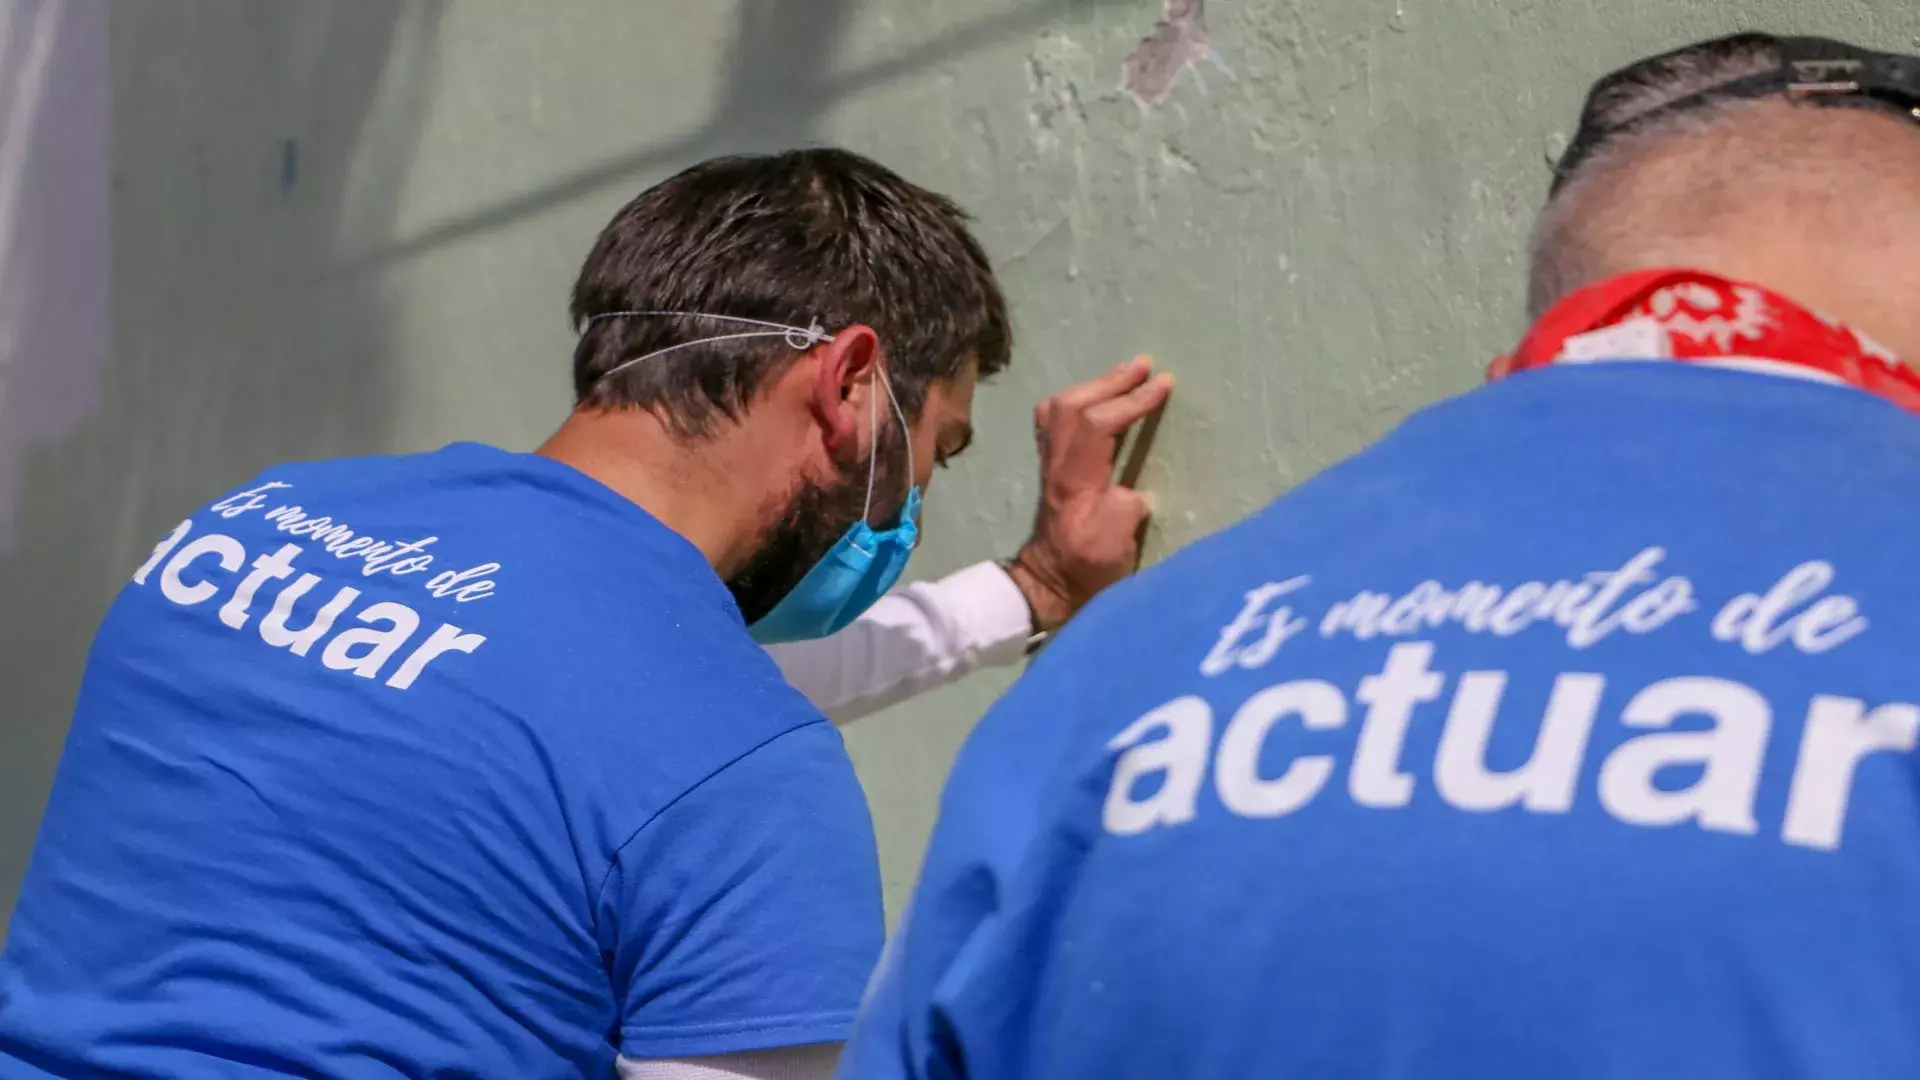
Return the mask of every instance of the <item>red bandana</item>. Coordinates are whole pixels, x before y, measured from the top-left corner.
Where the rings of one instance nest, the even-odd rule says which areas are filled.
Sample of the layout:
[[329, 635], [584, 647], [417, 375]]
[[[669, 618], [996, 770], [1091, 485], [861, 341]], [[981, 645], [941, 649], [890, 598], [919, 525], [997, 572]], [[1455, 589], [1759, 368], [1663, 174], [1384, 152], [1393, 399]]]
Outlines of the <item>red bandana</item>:
[[1617, 359], [1723, 360], [1731, 366], [1782, 366], [1876, 394], [1908, 410], [1920, 412], [1920, 377], [1887, 349], [1855, 331], [1761, 287], [1729, 280], [1700, 270], [1668, 269], [1622, 275], [1578, 291], [1559, 302], [1534, 326], [1511, 356], [1497, 358], [1488, 369], [1489, 379], [1551, 364]]

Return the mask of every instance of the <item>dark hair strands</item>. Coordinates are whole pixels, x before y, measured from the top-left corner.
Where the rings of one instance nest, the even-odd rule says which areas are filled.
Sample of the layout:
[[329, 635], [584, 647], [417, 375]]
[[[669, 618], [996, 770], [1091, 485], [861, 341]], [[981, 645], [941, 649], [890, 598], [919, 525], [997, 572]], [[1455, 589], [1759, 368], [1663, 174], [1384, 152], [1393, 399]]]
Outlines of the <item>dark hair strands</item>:
[[918, 417], [930, 382], [955, 377], [973, 360], [983, 378], [1001, 371], [1010, 360], [1011, 334], [1005, 302], [982, 247], [967, 229], [968, 215], [951, 200], [916, 186], [871, 160], [843, 149], [813, 149], [770, 155], [740, 155], [707, 160], [649, 189], [624, 207], [601, 233], [574, 286], [569, 312], [581, 336], [574, 355], [575, 401], [584, 408], [644, 408], [656, 412], [683, 438], [707, 437], [719, 421], [739, 421], [754, 396], [796, 357], [780, 336], [707, 342], [649, 359], [608, 377], [623, 362], [671, 346], [754, 328], [687, 316], [589, 319], [606, 312], [654, 310], [755, 319], [804, 327], [816, 319], [828, 332], [861, 322], [875, 329], [894, 390], [909, 417]]

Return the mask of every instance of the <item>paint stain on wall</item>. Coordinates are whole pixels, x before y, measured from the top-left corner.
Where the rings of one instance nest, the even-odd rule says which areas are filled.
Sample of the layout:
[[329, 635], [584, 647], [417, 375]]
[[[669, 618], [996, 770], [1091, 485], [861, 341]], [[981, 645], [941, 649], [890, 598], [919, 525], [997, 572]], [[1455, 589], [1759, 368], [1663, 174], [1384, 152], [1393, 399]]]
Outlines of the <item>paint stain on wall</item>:
[[1031, 101], [1027, 117], [1036, 147], [1042, 153], [1058, 150], [1063, 136], [1084, 126], [1087, 116], [1079, 85], [1090, 64], [1089, 55], [1067, 36], [1056, 31], [1042, 34], [1027, 58], [1027, 73]]
[[1203, 15], [1203, 0], [1164, 0], [1164, 14], [1154, 29], [1123, 62], [1123, 87], [1143, 109], [1164, 102], [1177, 85], [1180, 75], [1207, 59], [1226, 74], [1224, 61], [1210, 43]]

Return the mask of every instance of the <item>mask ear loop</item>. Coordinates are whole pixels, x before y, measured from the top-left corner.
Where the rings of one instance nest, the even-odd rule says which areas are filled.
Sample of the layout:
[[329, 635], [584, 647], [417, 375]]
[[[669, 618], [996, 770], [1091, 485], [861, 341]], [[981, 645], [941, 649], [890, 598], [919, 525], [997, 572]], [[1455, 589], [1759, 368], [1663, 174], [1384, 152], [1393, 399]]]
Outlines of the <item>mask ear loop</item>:
[[[870, 411], [869, 422], [872, 444], [869, 457], [869, 480], [861, 521], [870, 523], [872, 499], [876, 484], [879, 443], [877, 400], [877, 394], [870, 394]], [[872, 389], [879, 389], [879, 370], [877, 365], [871, 377]]]
[[[904, 412], [891, 385], [891, 381], [877, 367], [873, 377], [886, 392], [892, 409], [901, 426], [907, 458], [909, 493], [913, 491], [914, 461], [911, 434]], [[870, 454], [869, 469], [869, 482], [861, 520], [871, 527], [870, 520], [872, 501], [877, 481], [877, 465], [879, 442], [877, 423], [877, 394], [870, 397], [870, 427], [873, 431], [873, 449]], [[901, 513], [904, 517], [908, 509], [903, 506]], [[871, 556], [871, 552], [860, 549], [863, 554]], [[917, 534], [913, 546], [917, 546]]]
[[912, 434], [902, 408], [892, 388], [890, 377], [882, 376], [882, 383], [903, 433], [903, 442], [906, 453], [909, 490], [914, 486], [914, 459], [912, 443]]
[[[892, 409], [901, 426], [907, 458], [909, 486], [911, 490], [914, 469], [911, 436], [903, 410], [891, 386], [891, 382], [877, 367], [872, 377], [878, 387], [886, 392]], [[869, 471], [869, 481], [862, 517], [863, 521], [870, 521], [872, 501], [877, 482], [877, 463], [879, 444], [877, 398], [876, 394], [870, 397], [870, 428], [872, 432], [873, 448], [870, 454]]]
[[834, 336], [826, 332], [816, 318], [805, 328], [785, 324], [746, 318], [685, 312], [635, 310], [599, 313], [588, 318], [582, 328], [583, 333], [602, 320], [635, 317], [672, 317], [697, 318], [765, 327], [766, 330], [714, 336], [669, 346], [620, 363], [601, 375], [596, 382], [603, 381], [646, 360], [678, 350], [717, 341], [751, 338], [782, 337], [788, 346], [797, 351], [806, 351], [821, 343], [834, 341]]
[[[797, 351], [805, 351], [823, 342], [834, 342], [834, 336], [826, 332], [816, 318], [804, 328], [791, 325], [748, 318], [701, 313], [654, 310], [632, 310], [599, 313], [588, 318], [582, 327], [583, 333], [602, 320], [636, 317], [670, 317], [699, 318], [763, 327], [767, 330], [715, 336], [669, 346], [620, 363], [601, 375], [596, 382], [603, 381], [646, 360], [681, 349], [718, 341], [752, 338], [783, 337], [787, 345]], [[913, 489], [914, 461], [910, 430], [902, 407], [889, 380], [877, 365], [872, 377], [887, 394], [892, 409], [901, 426], [907, 457], [909, 492]], [[870, 397], [869, 423], [873, 445], [869, 463], [869, 482], [862, 514], [863, 523], [870, 518], [873, 496], [877, 481], [877, 464], [879, 443], [877, 394]]]

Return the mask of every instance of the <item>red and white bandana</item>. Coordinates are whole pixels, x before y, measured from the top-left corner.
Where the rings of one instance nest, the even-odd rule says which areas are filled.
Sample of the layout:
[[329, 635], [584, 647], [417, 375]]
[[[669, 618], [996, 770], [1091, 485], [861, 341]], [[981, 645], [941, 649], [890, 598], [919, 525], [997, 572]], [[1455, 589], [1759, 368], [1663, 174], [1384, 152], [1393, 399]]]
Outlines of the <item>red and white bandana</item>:
[[1920, 412], [1920, 377], [1893, 353], [1864, 335], [1762, 287], [1691, 269], [1661, 269], [1618, 276], [1568, 295], [1536, 323], [1511, 356], [1498, 357], [1488, 368], [1488, 379], [1557, 363], [1576, 363], [1615, 359], [1662, 359], [1698, 361], [1763, 370], [1773, 368], [1874, 393], [1910, 411]]

